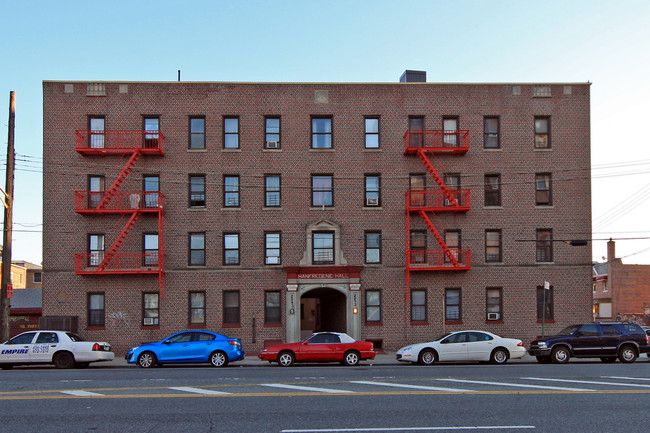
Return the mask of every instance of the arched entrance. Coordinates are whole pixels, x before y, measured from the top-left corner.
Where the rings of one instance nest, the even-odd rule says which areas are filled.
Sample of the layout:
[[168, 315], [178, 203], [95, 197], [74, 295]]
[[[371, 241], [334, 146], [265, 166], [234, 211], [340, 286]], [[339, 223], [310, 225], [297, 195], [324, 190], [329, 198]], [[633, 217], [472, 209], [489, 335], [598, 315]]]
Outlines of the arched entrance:
[[330, 331], [331, 332], [347, 332], [347, 296], [340, 291], [335, 289], [324, 287], [309, 290], [303, 293], [300, 299], [300, 329], [301, 339], [310, 335], [314, 332]]

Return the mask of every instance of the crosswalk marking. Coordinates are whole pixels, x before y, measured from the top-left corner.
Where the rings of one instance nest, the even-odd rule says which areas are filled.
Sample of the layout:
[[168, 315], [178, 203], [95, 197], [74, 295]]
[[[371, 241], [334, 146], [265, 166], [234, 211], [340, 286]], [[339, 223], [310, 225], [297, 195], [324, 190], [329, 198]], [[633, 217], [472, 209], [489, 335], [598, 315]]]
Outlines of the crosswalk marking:
[[551, 386], [533, 385], [517, 384], [496, 382], [492, 382], [471, 380], [449, 379], [436, 379], [436, 380], [453, 382], [466, 383], [470, 383], [490, 385], [503, 386], [515, 387], [530, 388], [534, 388], [555, 390], [570, 391], [593, 391], [595, 390], [580, 388], [556, 387]]
[[473, 392], [470, 390], [439, 387], [425, 386], [414, 385], [402, 384], [389, 383], [385, 382], [363, 381], [351, 381], [350, 383], [362, 384], [382, 386], [403, 388], [416, 389], [438, 391], [465, 392]]
[[199, 388], [189, 387], [170, 387], [167, 389], [192, 393], [210, 395], [223, 395], [230, 394], [232, 393], [211, 390]]
[[61, 393], [70, 395], [79, 396], [103, 396], [104, 394], [80, 390], [72, 390], [68, 391], [61, 391]]
[[573, 380], [567, 379], [540, 378], [529, 377], [525, 377], [521, 379], [544, 381], [561, 382], [574, 383], [595, 384], [600, 385], [619, 386], [642, 387], [646, 388], [650, 388], [650, 385], [640, 384], [617, 383], [598, 381]]
[[353, 391], [322, 388], [311, 387], [291, 385], [276, 383], [269, 384], [259, 384], [262, 386], [281, 388], [296, 390], [307, 391], [319, 392], [328, 393], [350, 393]]

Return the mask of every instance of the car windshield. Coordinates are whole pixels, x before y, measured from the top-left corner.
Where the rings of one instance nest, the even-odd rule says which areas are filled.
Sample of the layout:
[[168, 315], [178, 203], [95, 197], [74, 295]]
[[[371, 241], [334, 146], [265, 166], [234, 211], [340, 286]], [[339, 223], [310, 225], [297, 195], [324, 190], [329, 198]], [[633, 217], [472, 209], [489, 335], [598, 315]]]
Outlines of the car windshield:
[[65, 334], [71, 339], [71, 341], [77, 342], [81, 341], [85, 341], [82, 337], [74, 333], [69, 332]]
[[450, 333], [446, 333], [441, 335], [440, 335], [434, 338], [432, 341], [437, 341], [441, 340], [446, 337], [450, 335]]
[[581, 326], [579, 325], [572, 325], [565, 328], [556, 335], [564, 336], [573, 335], [578, 328]]

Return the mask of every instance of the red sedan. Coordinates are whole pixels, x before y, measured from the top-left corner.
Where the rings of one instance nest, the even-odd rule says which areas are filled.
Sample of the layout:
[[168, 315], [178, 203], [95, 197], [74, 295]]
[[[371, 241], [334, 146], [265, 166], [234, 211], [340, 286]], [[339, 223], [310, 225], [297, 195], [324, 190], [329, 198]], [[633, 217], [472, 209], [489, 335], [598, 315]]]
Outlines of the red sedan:
[[323, 332], [315, 333], [303, 342], [290, 343], [272, 346], [264, 349], [257, 355], [260, 359], [272, 362], [277, 362], [281, 366], [287, 367], [292, 365], [296, 362], [339, 362], [344, 365], [353, 366], [358, 364], [360, 360], [373, 359], [376, 355], [372, 342], [360, 341], [355, 340], [345, 333]]

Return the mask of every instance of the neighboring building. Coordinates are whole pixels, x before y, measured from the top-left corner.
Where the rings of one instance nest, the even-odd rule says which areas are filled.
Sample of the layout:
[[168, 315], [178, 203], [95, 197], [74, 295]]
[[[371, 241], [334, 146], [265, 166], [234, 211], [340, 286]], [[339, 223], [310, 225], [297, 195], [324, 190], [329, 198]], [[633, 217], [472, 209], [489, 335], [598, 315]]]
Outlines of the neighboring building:
[[44, 316], [78, 316], [79, 332], [112, 343], [116, 351], [187, 328], [210, 329], [241, 338], [250, 354], [272, 341], [295, 341], [314, 330], [342, 331], [390, 349], [447, 331], [474, 327], [526, 339], [540, 334], [542, 316], [548, 329], [590, 319], [591, 248], [571, 246], [566, 242], [591, 231], [589, 83], [543, 84], [436, 84], [423, 82], [423, 73], [406, 72], [398, 83], [44, 82], [44, 272], [48, 273], [43, 298]]
[[618, 320], [633, 321], [643, 324], [650, 325], [650, 265], [629, 265], [623, 264], [622, 259], [616, 257], [614, 240], [610, 240], [607, 245], [607, 263], [598, 263], [593, 266], [593, 314], [594, 320]]
[[[11, 282], [14, 289], [22, 289], [26, 288], [27, 282], [27, 269], [23, 266], [14, 262], [11, 266]], [[1, 272], [0, 275], [0, 283], [2, 279]], [[0, 267], [2, 263], [0, 260]]]
[[38, 265], [25, 261], [12, 261], [13, 265], [19, 266], [25, 268], [26, 272], [25, 283], [25, 288], [42, 288], [42, 283], [43, 277], [42, 266]]
[[42, 289], [38, 288], [28, 288], [14, 291], [11, 301], [10, 314], [10, 338], [22, 332], [39, 328], [39, 322], [42, 312]]

